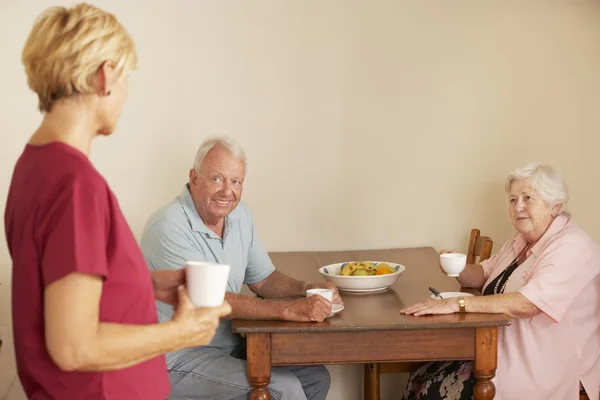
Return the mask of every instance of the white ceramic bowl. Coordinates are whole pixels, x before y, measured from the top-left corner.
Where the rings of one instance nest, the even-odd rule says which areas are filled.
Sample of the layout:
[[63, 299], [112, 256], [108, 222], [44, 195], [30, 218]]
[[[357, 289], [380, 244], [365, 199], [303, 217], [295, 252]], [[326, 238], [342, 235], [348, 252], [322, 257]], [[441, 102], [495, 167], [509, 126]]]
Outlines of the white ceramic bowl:
[[339, 275], [343, 265], [350, 263], [345, 262], [327, 265], [320, 268], [319, 271], [327, 281], [333, 282], [339, 290], [351, 292], [371, 292], [385, 290], [391, 285], [395, 283], [406, 268], [402, 265], [396, 263], [379, 261], [369, 261], [376, 266], [381, 263], [387, 264], [397, 272], [383, 275], [357, 276], [345, 276]]

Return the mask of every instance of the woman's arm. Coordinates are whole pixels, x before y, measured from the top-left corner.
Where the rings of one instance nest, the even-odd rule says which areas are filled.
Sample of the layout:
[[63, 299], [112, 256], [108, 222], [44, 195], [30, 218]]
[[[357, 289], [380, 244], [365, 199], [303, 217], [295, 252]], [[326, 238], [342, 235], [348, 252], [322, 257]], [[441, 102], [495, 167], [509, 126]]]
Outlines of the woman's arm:
[[[466, 312], [475, 313], [499, 313], [504, 314], [512, 318], [531, 318], [541, 313], [541, 310], [525, 297], [520, 292], [511, 293], [489, 296], [483, 296], [465, 297], [465, 308]], [[445, 314], [456, 313], [460, 311], [457, 297], [443, 300], [434, 299], [430, 299], [407, 308], [400, 311], [399, 313], [418, 316], [436, 314]]]
[[[477, 296], [465, 298], [465, 308], [466, 312], [479, 313], [499, 313], [504, 314], [512, 318], [531, 318], [541, 313], [541, 310], [518, 291], [513, 293], [509, 293], [491, 296]], [[459, 300], [454, 299], [457, 305]]]
[[231, 310], [228, 304], [213, 308], [195, 308], [191, 303], [183, 286], [178, 289], [179, 301], [173, 318], [170, 322], [145, 325], [133, 325], [99, 322], [99, 306], [102, 289], [102, 277], [83, 273], [71, 273], [49, 285], [45, 290], [44, 307], [46, 346], [51, 357], [61, 370], [70, 371], [99, 371], [121, 369], [144, 361], [167, 352], [178, 350], [183, 348], [208, 344], [214, 335], [220, 317], [229, 314]]
[[462, 287], [473, 288], [481, 291], [482, 290], [486, 280], [485, 279], [482, 266], [479, 264], [467, 264], [463, 270], [457, 278], [456, 278]]

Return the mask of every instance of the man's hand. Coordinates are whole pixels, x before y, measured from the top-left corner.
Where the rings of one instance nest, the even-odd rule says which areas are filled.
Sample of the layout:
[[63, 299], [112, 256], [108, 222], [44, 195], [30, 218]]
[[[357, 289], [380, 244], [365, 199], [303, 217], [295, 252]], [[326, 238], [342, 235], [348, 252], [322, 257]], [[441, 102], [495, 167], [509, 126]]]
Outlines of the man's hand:
[[321, 283], [307, 283], [306, 288], [306, 290], [313, 289], [321, 288], [324, 289], [331, 289], [334, 291], [333, 296], [332, 303], [334, 304], [338, 304], [342, 305], [343, 303], [342, 299], [336, 286], [333, 282], [325, 282]]
[[290, 301], [288, 306], [283, 310], [283, 320], [289, 321], [308, 322], [322, 322], [332, 312], [332, 303], [323, 297], [318, 295], [311, 296], [311, 297]]
[[155, 297], [156, 299], [171, 305], [177, 305], [178, 299], [178, 287], [185, 283], [185, 268], [174, 270], [165, 270], [151, 271], [151, 275], [152, 279]]

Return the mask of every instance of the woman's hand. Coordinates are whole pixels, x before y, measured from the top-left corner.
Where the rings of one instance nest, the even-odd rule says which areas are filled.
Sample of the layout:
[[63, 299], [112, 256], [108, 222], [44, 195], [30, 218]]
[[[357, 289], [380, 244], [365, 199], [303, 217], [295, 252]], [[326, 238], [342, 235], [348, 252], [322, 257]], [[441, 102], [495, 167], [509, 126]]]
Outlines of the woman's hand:
[[178, 289], [178, 301], [172, 321], [176, 323], [182, 335], [181, 339], [183, 347], [190, 347], [201, 346], [209, 344], [213, 337], [219, 324], [220, 318], [227, 316], [232, 312], [231, 306], [226, 300], [221, 306], [215, 307], [197, 307], [193, 305], [184, 286], [182, 284]]
[[460, 308], [458, 302], [458, 298], [450, 298], [448, 299], [429, 299], [404, 309], [400, 310], [400, 314], [412, 315], [416, 316], [440, 314], [450, 314], [459, 312]]

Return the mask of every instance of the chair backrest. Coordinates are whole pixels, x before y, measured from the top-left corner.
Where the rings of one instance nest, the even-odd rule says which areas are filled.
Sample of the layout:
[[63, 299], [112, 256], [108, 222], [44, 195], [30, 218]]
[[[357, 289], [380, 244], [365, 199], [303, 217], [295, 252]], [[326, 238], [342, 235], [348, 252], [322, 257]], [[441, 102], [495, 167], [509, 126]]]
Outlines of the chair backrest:
[[472, 229], [471, 231], [467, 256], [467, 264], [474, 264], [479, 263], [491, 257], [493, 242], [490, 237], [486, 236], [480, 236], [480, 229]]

